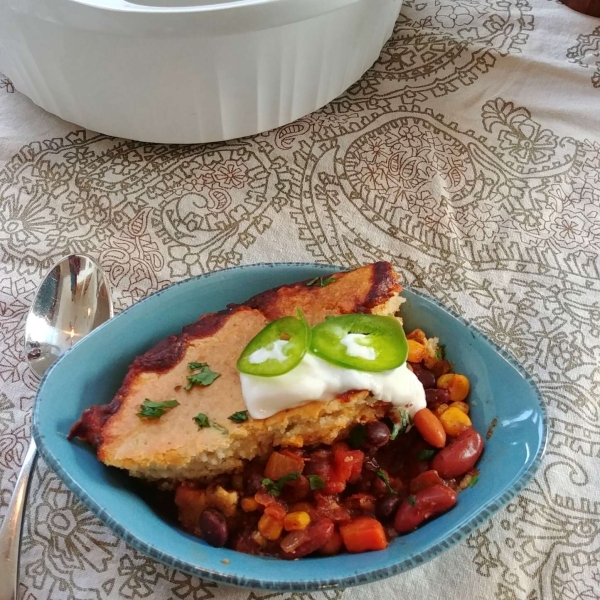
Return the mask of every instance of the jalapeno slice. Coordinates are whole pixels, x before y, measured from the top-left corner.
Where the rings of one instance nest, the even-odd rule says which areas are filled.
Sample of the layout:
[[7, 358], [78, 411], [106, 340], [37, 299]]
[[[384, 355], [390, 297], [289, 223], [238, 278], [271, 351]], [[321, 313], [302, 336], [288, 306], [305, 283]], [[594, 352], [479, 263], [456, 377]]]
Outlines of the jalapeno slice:
[[285, 374], [298, 365], [308, 350], [311, 334], [310, 327], [301, 314], [301, 318], [289, 317], [284, 317], [270, 323], [249, 342], [237, 362], [237, 367], [240, 372], [247, 374], [266, 377], [272, 377]]
[[347, 368], [376, 372], [393, 369], [403, 364], [408, 357], [408, 343], [402, 327], [394, 317], [363, 314], [348, 314], [327, 319], [313, 328], [310, 345], [310, 351], [317, 356], [333, 364]]

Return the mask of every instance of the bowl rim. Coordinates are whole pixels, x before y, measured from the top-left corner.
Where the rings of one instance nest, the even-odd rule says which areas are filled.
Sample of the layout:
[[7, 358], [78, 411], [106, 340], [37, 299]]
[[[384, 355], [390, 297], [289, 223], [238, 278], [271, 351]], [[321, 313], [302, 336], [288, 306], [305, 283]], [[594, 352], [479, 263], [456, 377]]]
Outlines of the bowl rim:
[[[39, 396], [45, 382], [59, 363], [77, 347], [82, 340], [73, 346], [57, 361], [50, 367], [40, 382], [34, 404], [32, 424], [33, 438], [43, 459], [86, 507], [119, 537], [138, 551], [168, 566], [193, 576], [237, 587], [285, 591], [299, 591], [322, 590], [361, 585], [402, 573], [427, 562], [454, 546], [506, 505], [529, 484], [540, 466], [547, 448], [548, 438], [548, 416], [545, 402], [534, 379], [515, 358], [489, 338], [466, 319], [433, 297], [408, 285], [402, 285], [402, 288], [431, 303], [458, 321], [473, 334], [489, 344], [530, 386], [538, 403], [541, 416], [541, 438], [538, 450], [527, 468], [511, 486], [498, 497], [482, 505], [476, 514], [465, 523], [449, 531], [445, 538], [414, 557], [407, 558], [393, 564], [357, 574], [329, 580], [302, 580], [281, 582], [251, 578], [205, 568], [187, 563], [164, 552], [155, 546], [142, 541], [116, 522], [71, 476], [45, 446], [39, 430]], [[98, 331], [107, 326], [109, 322], [127, 313], [140, 304], [177, 286], [228, 271], [239, 271], [253, 268], [294, 267], [316, 268], [330, 273], [346, 270], [351, 267], [320, 263], [298, 262], [261, 262], [220, 269], [174, 282], [131, 305], [94, 330]], [[270, 557], [253, 557], [271, 561], [278, 560]]]
[[[172, 6], [168, 6], [168, 0], [150, 0], [146, 2], [142, 0], [113, 0], [112, 6], [110, 0], [66, 0], [73, 3], [99, 10], [120, 13], [150, 13], [169, 14], [192, 13], [208, 13], [220, 11], [260, 8], [269, 9], [276, 4], [292, 4], [297, 0], [207, 0], [204, 4], [192, 1], [176, 0]], [[341, 6], [354, 3], [361, 0], [320, 0], [321, 4], [333, 3], [337, 6]], [[327, 12], [326, 8], [323, 12]]]

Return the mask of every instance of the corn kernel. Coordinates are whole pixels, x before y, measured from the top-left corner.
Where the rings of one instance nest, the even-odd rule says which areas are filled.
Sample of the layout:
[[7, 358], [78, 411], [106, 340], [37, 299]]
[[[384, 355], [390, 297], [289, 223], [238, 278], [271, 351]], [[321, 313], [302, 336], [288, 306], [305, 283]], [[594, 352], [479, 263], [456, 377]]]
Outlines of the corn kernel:
[[470, 408], [468, 403], [464, 402], [454, 402], [453, 404], [452, 402], [452, 407], [457, 408], [464, 412], [465, 414], [469, 414]]
[[449, 408], [449, 405], [444, 403], [444, 404], [439, 405], [434, 411], [435, 415], [439, 417]]
[[251, 535], [251, 537], [259, 546], [264, 548], [267, 544], [267, 540], [261, 535], [259, 531], [254, 531]]
[[440, 416], [440, 420], [446, 433], [451, 436], [457, 436], [466, 429], [471, 427], [472, 425], [470, 418], [463, 411], [458, 408], [451, 406]]
[[415, 363], [419, 363], [425, 358], [426, 354], [426, 349], [424, 345], [420, 343], [415, 340], [409, 339], [408, 342], [408, 356], [407, 361]]
[[263, 537], [268, 540], [272, 541], [276, 541], [281, 535], [283, 528], [283, 523], [276, 520], [266, 514], [263, 514], [258, 523], [258, 530]]
[[425, 334], [422, 330], [418, 329], [415, 329], [407, 335], [407, 339], [410, 340], [414, 340], [421, 344], [425, 346], [427, 343], [427, 338]]
[[253, 512], [261, 508], [261, 505], [256, 501], [254, 497], [247, 497], [242, 499], [241, 503], [241, 507], [244, 512]]
[[463, 375], [449, 373], [439, 377], [436, 384], [438, 389], [445, 389], [449, 392], [451, 401], [455, 402], [464, 401], [468, 395], [470, 388], [470, 384], [468, 378]]
[[296, 512], [288, 513], [284, 520], [284, 527], [286, 531], [294, 531], [303, 530], [309, 525], [311, 520], [310, 516], [307, 512], [301, 511]]
[[307, 502], [298, 502], [291, 507], [290, 512], [296, 512], [301, 511], [309, 513], [312, 511], [314, 507], [311, 504]]

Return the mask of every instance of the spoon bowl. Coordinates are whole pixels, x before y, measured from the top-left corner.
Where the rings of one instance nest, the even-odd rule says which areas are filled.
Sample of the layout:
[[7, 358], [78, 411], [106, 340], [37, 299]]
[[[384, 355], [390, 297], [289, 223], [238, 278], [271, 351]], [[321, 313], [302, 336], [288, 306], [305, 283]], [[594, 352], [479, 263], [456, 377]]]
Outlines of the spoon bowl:
[[26, 320], [25, 335], [25, 354], [30, 367], [40, 379], [53, 363], [78, 341], [98, 326], [113, 316], [113, 307], [111, 302], [109, 285], [101, 268], [92, 258], [84, 255], [70, 255], [62, 259], [52, 267], [40, 286]]

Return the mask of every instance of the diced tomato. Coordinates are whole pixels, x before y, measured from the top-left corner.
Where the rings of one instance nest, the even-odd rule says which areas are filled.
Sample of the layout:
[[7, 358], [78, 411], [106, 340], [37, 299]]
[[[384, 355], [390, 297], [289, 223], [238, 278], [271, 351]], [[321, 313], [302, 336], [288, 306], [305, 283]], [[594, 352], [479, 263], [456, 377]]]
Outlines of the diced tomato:
[[443, 481], [435, 470], [427, 470], [417, 476], [411, 480], [409, 488], [411, 494], [415, 494], [420, 491], [434, 485], [444, 485]]
[[316, 508], [314, 512], [316, 517], [322, 519], [330, 519], [336, 523], [346, 523], [351, 520], [351, 516], [347, 508], [339, 504], [336, 497], [329, 495], [323, 490], [314, 493]]
[[275, 520], [279, 522], [283, 521], [286, 515], [286, 510], [280, 504], [276, 503], [270, 503], [265, 509], [264, 513], [266, 514]]
[[364, 453], [359, 450], [350, 451], [338, 450], [334, 453], [334, 461], [335, 469], [340, 479], [346, 482], [356, 482], [360, 476], [364, 459]]
[[374, 513], [375, 509], [376, 499], [374, 495], [363, 493], [358, 493], [347, 497], [344, 501], [345, 506], [352, 511], [363, 513]]
[[331, 470], [330, 478], [325, 482], [325, 486], [324, 491], [328, 494], [337, 494], [341, 493], [345, 490], [346, 486], [346, 480], [340, 478], [335, 470]]
[[279, 500], [266, 491], [264, 487], [263, 487], [255, 494], [254, 498], [259, 504], [265, 507], [269, 506], [272, 504], [280, 504]]
[[340, 532], [345, 546], [348, 552], [361, 552], [385, 549], [388, 544], [384, 529], [381, 523], [372, 517], [362, 516], [347, 524], [340, 527]]
[[[305, 531], [307, 540], [296, 547], [294, 551], [290, 552], [283, 551], [282, 556], [284, 558], [293, 560], [308, 555], [324, 546], [329, 542], [335, 531], [334, 525], [330, 519], [323, 519], [318, 522], [309, 526]], [[285, 537], [287, 542], [288, 536]]]
[[269, 478], [275, 481], [284, 476], [294, 473], [302, 473], [304, 466], [304, 461], [302, 458], [291, 453], [284, 454], [284, 452], [274, 451], [269, 458], [264, 473], [265, 477]]
[[336, 442], [331, 448], [333, 453], [334, 453], [339, 450], [342, 451], [349, 451], [350, 449], [349, 445], [345, 442]]

